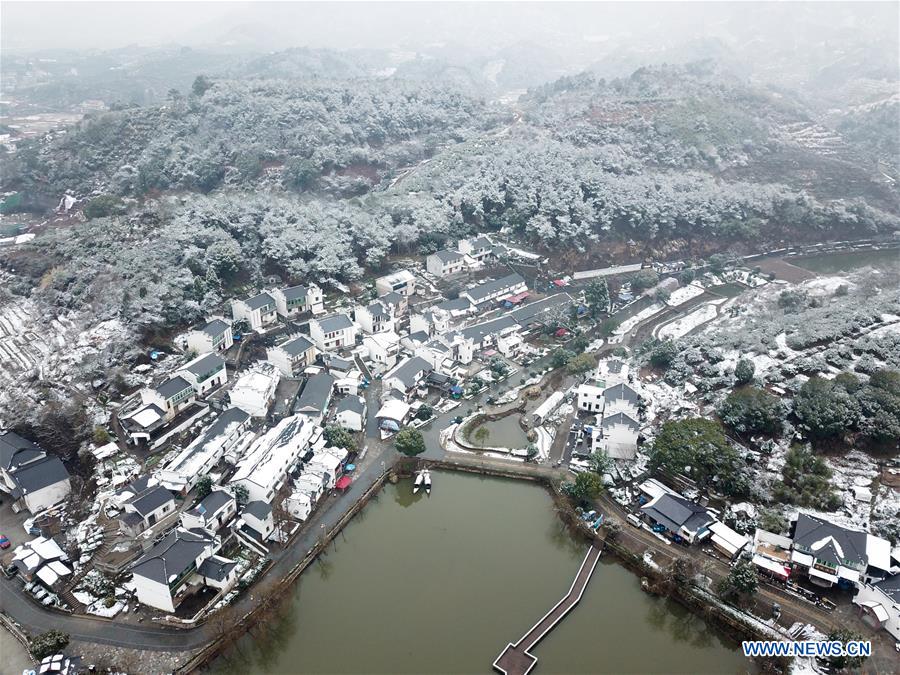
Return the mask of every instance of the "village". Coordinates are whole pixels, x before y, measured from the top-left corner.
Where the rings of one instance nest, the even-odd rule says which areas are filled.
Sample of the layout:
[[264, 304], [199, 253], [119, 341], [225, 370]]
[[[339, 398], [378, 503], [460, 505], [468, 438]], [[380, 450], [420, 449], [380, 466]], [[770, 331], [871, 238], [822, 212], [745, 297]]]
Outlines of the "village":
[[[737, 263], [680, 282], [681, 263], [645, 263], [552, 277], [547, 259], [484, 234], [416, 260], [406, 260], [362, 289], [272, 285], [230, 301], [223, 311], [150, 353], [133, 375], [145, 383], [116, 403], [92, 447], [97, 493], [75, 519], [73, 481], [60, 458], [13, 432], [0, 433], [0, 481], [4, 494], [3, 584], [49, 611], [102, 617], [116, 622], [192, 628], [251, 592], [285, 550], [321, 535], [311, 524], [323, 510], [347, 508], [338, 496], [391, 470], [398, 436], [410, 428], [425, 436], [424, 460], [451, 456], [567, 470], [570, 476], [597, 470], [595, 456], [608, 458], [599, 470], [606, 492], [601, 511], [666, 548], [692, 549], [728, 565], [750, 563], [768, 586], [827, 611], [851, 602], [862, 621], [900, 642], [900, 548], [860, 527], [844, 526], [814, 513], [799, 512], [783, 533], [740, 524], [755, 521], [759, 507], [751, 502], [734, 503], [699, 487], [689, 478], [651, 469], [646, 451], [664, 420], [703, 413], [704, 405], [694, 385], [674, 386], [643, 371], [633, 352], [640, 337], [682, 337], [732, 310], [735, 295], [717, 289], [764, 287], [773, 277]], [[605, 277], [626, 279], [597, 313], [586, 285]], [[863, 485], [848, 486], [850, 502], [872, 504], [872, 493]], [[653, 283], [628, 282], [646, 270], [654, 275]]]

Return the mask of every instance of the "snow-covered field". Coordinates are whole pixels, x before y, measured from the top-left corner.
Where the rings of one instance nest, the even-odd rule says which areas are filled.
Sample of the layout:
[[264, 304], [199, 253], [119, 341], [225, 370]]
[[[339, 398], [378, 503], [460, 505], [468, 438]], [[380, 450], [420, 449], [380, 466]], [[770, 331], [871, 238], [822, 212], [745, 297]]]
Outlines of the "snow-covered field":
[[710, 321], [716, 317], [717, 313], [717, 303], [725, 302], [723, 300], [705, 303], [690, 313], [671, 322], [665, 324], [658, 329], [657, 336], [661, 339], [678, 338], [682, 337], [698, 327]]
[[672, 292], [665, 304], [673, 307], [682, 305], [692, 299], [698, 297], [704, 293], [705, 289], [697, 283], [693, 283], [686, 286], [681, 287]]

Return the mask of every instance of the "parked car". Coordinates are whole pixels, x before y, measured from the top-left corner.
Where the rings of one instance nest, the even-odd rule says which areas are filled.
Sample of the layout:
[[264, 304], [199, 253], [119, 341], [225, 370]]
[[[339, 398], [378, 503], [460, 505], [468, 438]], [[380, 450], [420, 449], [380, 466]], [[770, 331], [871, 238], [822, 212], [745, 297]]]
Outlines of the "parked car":
[[642, 528], [642, 521], [637, 515], [633, 514], [629, 514], [626, 519], [630, 524], [638, 528]]
[[9, 539], [4, 535], [0, 534], [0, 549], [8, 549], [11, 545], [11, 543]]

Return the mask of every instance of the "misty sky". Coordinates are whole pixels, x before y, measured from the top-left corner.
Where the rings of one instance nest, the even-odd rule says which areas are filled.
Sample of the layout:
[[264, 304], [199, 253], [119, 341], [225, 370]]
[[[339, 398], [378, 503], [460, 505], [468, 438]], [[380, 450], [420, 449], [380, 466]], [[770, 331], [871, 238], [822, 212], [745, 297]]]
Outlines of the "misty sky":
[[764, 36], [788, 42], [835, 39], [842, 34], [885, 41], [887, 45], [897, 45], [900, 3], [679, 3], [513, 3], [401, 3], [142, 2], [3, 2], [2, 7], [2, 49], [94, 48], [109, 49], [132, 45], [151, 46], [174, 43], [195, 46], [243, 47], [266, 50], [300, 46], [346, 48], [367, 47], [418, 48], [447, 43], [488, 51], [521, 41], [539, 42], [575, 56], [582, 50], [602, 51], [604, 43], [630, 41], [650, 49], [656, 44], [703, 37], [716, 37], [734, 45]]

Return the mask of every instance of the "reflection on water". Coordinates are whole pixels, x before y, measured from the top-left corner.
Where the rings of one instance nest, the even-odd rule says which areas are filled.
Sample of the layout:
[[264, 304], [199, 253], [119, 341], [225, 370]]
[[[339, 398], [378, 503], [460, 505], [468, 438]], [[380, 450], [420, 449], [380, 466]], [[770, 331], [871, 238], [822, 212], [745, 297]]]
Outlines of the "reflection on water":
[[[515, 413], [499, 419], [483, 423], [471, 431], [468, 438], [469, 442], [479, 446], [519, 449], [526, 448], [529, 442], [519, 423], [520, 415]], [[483, 443], [476, 434], [482, 428], [487, 430], [489, 434]]]
[[900, 249], [887, 249], [878, 250], [822, 254], [814, 256], [788, 259], [794, 265], [822, 274], [835, 274], [849, 272], [867, 267], [871, 267], [877, 270], [890, 270], [895, 272], [900, 271]]
[[[343, 538], [301, 578], [279, 619], [255, 627], [230, 654], [213, 664], [215, 673], [486, 673], [502, 647], [529, 629], [568, 589], [584, 555], [586, 546], [570, 537], [554, 513], [552, 500], [542, 489], [528, 483], [433, 471], [434, 490], [430, 497], [413, 496], [411, 480], [386, 486], [381, 498], [366, 506], [366, 520], [352, 520]], [[749, 667], [734, 645], [678, 605], [643, 593], [636, 577], [604, 557], [579, 606], [535, 648], [541, 673], [738, 673]]]

